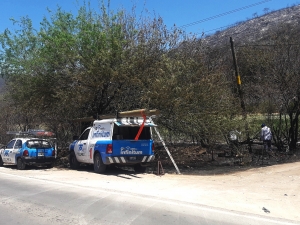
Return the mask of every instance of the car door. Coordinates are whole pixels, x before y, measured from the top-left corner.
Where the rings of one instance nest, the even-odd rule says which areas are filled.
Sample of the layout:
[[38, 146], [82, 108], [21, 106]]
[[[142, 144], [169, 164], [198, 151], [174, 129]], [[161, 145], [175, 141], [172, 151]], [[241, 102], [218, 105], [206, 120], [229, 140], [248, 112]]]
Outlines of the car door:
[[16, 164], [17, 163], [16, 159], [16, 155], [20, 154], [20, 151], [22, 147], [22, 140], [18, 139], [17, 139], [14, 145], [12, 152], [10, 154], [12, 155], [10, 155], [12, 162], [12, 163]]
[[2, 153], [2, 157], [3, 163], [7, 163], [10, 164], [14, 163], [12, 161], [12, 154], [14, 145], [16, 141], [15, 139], [14, 139], [10, 141], [5, 147], [4, 151]]
[[89, 156], [88, 149], [88, 144], [89, 140], [90, 128], [89, 128], [85, 130], [79, 138], [78, 142], [75, 145], [74, 150], [78, 161], [80, 162], [84, 162], [87, 158], [88, 154]]

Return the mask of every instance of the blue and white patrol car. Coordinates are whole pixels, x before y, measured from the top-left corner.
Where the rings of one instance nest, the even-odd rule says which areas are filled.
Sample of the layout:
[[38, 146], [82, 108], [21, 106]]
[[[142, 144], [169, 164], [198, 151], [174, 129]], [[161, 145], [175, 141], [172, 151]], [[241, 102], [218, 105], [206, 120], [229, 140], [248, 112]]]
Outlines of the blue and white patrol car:
[[49, 168], [53, 166], [53, 163], [55, 159], [55, 149], [49, 141], [45, 139], [33, 138], [14, 138], [5, 146], [1, 147], [0, 152], [0, 166], [3, 166], [4, 164], [11, 165], [17, 165], [17, 169], [22, 170], [26, 169], [26, 165], [40, 165], [49, 167]]
[[70, 157], [69, 159], [71, 168], [76, 169], [79, 167], [80, 163], [90, 164], [94, 164], [94, 171], [98, 173], [103, 173], [108, 165], [128, 166], [132, 166], [136, 172], [145, 172], [147, 163], [151, 162], [155, 159], [154, 152], [154, 143], [152, 137], [152, 127], [156, 126], [149, 117], [131, 117], [96, 120], [93, 122], [93, 126], [86, 128], [80, 136], [74, 136], [74, 142], [69, 146], [70, 153]]

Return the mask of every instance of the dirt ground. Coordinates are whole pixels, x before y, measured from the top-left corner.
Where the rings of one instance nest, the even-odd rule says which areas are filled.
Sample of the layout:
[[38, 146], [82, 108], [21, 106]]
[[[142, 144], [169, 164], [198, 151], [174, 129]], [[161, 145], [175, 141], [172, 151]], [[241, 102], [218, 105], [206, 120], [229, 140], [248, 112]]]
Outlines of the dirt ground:
[[[248, 212], [261, 215], [287, 219], [300, 222], [300, 150], [278, 155], [275, 149], [276, 155], [271, 156], [267, 154], [261, 155], [262, 150], [262, 146], [254, 146], [252, 154], [247, 155], [244, 159], [235, 156], [229, 157], [224, 157], [224, 149], [227, 153], [229, 149], [223, 146], [214, 149], [214, 152], [208, 151], [198, 146], [173, 147], [169, 149], [182, 175], [187, 175], [188, 179], [183, 181], [192, 185], [194, 179], [201, 179], [198, 190], [206, 193], [201, 196], [201, 203], [211, 206], [225, 208], [230, 210]], [[160, 161], [165, 173], [176, 174], [177, 171], [167, 154], [161, 148], [160, 153]], [[157, 175], [158, 165], [156, 162], [156, 168], [153, 167], [153, 173]], [[193, 189], [189, 193], [193, 195]]]
[[[67, 180], [73, 177], [72, 182], [82, 185], [81, 181], [88, 185], [87, 180], [95, 178], [99, 182], [102, 188], [113, 189], [119, 191], [129, 191], [135, 194], [149, 195], [158, 198], [164, 198], [230, 210], [248, 213], [262, 216], [280, 218], [300, 222], [300, 162], [299, 151], [289, 153], [287, 158], [278, 162], [274, 158], [265, 156], [258, 161], [252, 162], [246, 162], [237, 157], [224, 157], [224, 148], [215, 149], [214, 154], [198, 146], [168, 146], [171, 154], [180, 172], [178, 175], [176, 169], [167, 153], [164, 149], [157, 150], [157, 159], [152, 165], [147, 168], [147, 173], [136, 175], [131, 168], [112, 168], [107, 172], [105, 177], [98, 180], [97, 174], [93, 173], [92, 168], [88, 168], [89, 172], [88, 177], [86, 172], [71, 171], [67, 169], [68, 165], [67, 157], [60, 158], [60, 166], [54, 167], [54, 174], [58, 171], [66, 173], [64, 180]], [[158, 160], [162, 164], [159, 168]]]
[[149, 170], [157, 174], [157, 162], [159, 160], [165, 173], [177, 173], [176, 167], [172, 161], [171, 157], [180, 171], [180, 173], [188, 175], [205, 175], [230, 173], [268, 166], [300, 161], [300, 149], [286, 153], [279, 153], [275, 148], [271, 156], [265, 152], [262, 152], [262, 145], [253, 145], [251, 155], [247, 149], [243, 149], [242, 155], [238, 155], [235, 150], [231, 155], [231, 148], [226, 145], [216, 145], [213, 151], [194, 145], [178, 144], [180, 145], [173, 145], [167, 146], [171, 156], [169, 156], [166, 150], [161, 145], [156, 151], [156, 161], [150, 166]]
[[83, 166], [80, 170], [76, 171], [69, 169], [67, 157], [60, 157], [55, 167], [51, 169], [39, 168], [32, 167], [27, 169], [25, 174], [24, 171], [16, 170], [14, 166], [6, 166], [0, 170], [0, 173], [7, 173], [32, 179], [38, 179], [44, 182], [55, 182], [70, 185], [107, 190], [113, 192], [128, 193], [134, 196], [143, 196], [164, 201], [165, 200], [191, 204], [196, 204], [202, 206], [228, 210], [229, 213], [242, 212], [251, 219], [251, 215], [256, 215], [267, 218], [283, 219], [292, 221], [292, 224], [300, 224], [300, 162], [298, 154], [294, 154], [290, 155], [289, 159], [283, 162], [272, 161], [266, 158], [258, 164], [242, 164], [239, 159], [232, 157], [218, 157], [217, 153], [212, 161], [212, 155], [195, 146], [187, 148], [183, 147], [178, 148], [170, 147], [170, 150], [179, 169], [181, 174], [177, 174], [174, 166], [166, 153], [161, 153], [159, 158], [161, 163], [164, 174], [157, 174], [158, 163], [157, 161], [147, 168], [147, 172], [143, 174], [138, 174], [134, 172], [132, 168], [119, 168], [117, 167], [109, 168], [105, 174], [95, 174], [91, 166]]
[[[163, 175], [157, 175], [149, 168], [149, 172], [142, 174], [137, 174], [130, 169], [112, 168], [102, 175], [94, 173], [92, 167], [83, 167], [77, 171], [72, 170], [68, 168], [61, 168], [57, 167], [50, 169], [42, 169], [28, 168], [26, 172], [17, 170], [12, 166], [7, 166], [4, 168], [0, 168], [0, 173], [6, 173], [13, 174], [31, 179], [61, 183], [65, 185], [73, 185], [76, 187], [84, 187], [102, 190], [108, 190], [108, 192], [130, 194], [135, 196], [151, 198], [161, 201], [173, 201], [177, 204], [194, 204], [206, 207], [225, 210], [229, 213], [242, 212], [251, 219], [252, 215], [268, 218], [285, 219], [293, 222], [290, 224], [300, 224], [300, 162], [291, 162], [282, 164], [257, 167], [234, 167], [230, 166], [214, 167], [203, 169], [193, 169], [193, 173], [187, 173], [183, 169], [181, 175], [175, 173], [175, 170], [169, 170]], [[282, 224], [286, 224], [285, 220]]]

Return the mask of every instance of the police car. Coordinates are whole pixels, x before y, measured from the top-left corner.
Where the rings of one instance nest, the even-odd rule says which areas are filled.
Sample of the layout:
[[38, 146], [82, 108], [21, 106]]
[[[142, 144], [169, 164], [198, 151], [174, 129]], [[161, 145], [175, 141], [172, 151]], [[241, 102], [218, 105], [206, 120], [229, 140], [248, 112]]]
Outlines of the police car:
[[6, 146], [1, 147], [0, 152], [0, 166], [7, 165], [17, 165], [17, 169], [22, 170], [26, 169], [26, 165], [41, 165], [50, 168], [52, 167], [56, 156], [54, 147], [50, 141], [46, 139], [30, 137], [16, 137], [9, 142]]

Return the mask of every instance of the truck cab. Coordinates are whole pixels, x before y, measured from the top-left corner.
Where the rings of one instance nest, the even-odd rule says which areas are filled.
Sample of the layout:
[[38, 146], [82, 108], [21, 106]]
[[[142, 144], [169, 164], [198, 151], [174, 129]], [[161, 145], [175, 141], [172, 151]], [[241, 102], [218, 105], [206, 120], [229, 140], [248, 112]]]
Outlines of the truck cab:
[[90, 164], [94, 164], [94, 171], [98, 173], [103, 173], [108, 165], [128, 166], [132, 166], [136, 172], [145, 172], [147, 163], [151, 162], [155, 159], [154, 152], [154, 143], [152, 137], [152, 127], [156, 126], [149, 117], [128, 117], [97, 120], [94, 121], [92, 126], [85, 129], [79, 137], [75, 137], [75, 139], [69, 148], [70, 152], [70, 168], [77, 169], [81, 163]]

